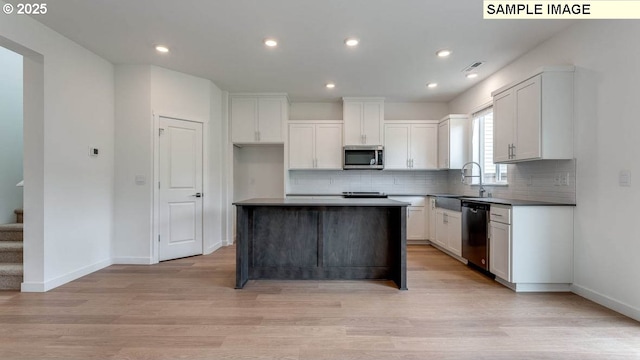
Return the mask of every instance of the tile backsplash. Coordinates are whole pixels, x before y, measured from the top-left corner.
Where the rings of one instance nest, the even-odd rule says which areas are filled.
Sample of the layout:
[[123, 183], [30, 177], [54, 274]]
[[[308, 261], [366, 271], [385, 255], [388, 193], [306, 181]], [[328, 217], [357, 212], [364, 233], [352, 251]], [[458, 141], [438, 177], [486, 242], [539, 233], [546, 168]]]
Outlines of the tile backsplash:
[[[508, 165], [508, 186], [485, 186], [486, 190], [494, 197], [499, 198], [575, 203], [576, 195], [576, 160], [543, 160], [541, 161], [531, 161]], [[453, 193], [478, 196], [478, 186], [472, 186], [461, 183], [461, 174], [459, 170], [449, 170], [449, 191]], [[567, 179], [566, 185], [562, 185], [562, 177]]]
[[[381, 171], [355, 170], [351, 171], [319, 170], [308, 171], [300, 170], [290, 170], [289, 194], [339, 194], [344, 191], [378, 191], [390, 194], [401, 194], [412, 195], [436, 193], [450, 193], [476, 196], [478, 192], [478, 187], [460, 183], [460, 170], [438, 171]], [[508, 166], [508, 186], [485, 186], [486, 190], [494, 197], [516, 199], [575, 203], [576, 164], [575, 160], [546, 160], [519, 163]], [[563, 185], [561, 179], [567, 178], [567, 185]]]
[[289, 170], [290, 180], [289, 194], [339, 194], [345, 191], [377, 191], [389, 194], [415, 194], [442, 193], [448, 191], [448, 171], [401, 171], [349, 170], [343, 171], [327, 170], [299, 171]]

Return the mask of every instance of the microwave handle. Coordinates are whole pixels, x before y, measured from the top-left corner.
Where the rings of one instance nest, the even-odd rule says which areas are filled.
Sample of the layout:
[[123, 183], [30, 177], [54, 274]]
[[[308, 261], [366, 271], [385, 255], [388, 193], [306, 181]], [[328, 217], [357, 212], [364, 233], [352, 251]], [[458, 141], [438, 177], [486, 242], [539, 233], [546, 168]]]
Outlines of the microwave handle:
[[374, 151], [375, 155], [375, 165], [379, 165], [379, 161], [378, 157], [379, 153], [377, 150]]

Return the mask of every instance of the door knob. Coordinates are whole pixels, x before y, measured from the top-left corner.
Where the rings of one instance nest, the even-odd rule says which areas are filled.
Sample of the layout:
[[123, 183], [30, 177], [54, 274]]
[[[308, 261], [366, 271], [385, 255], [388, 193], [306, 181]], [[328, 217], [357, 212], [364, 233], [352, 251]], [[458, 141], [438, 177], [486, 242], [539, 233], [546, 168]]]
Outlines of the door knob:
[[191, 196], [199, 198], [203, 196], [203, 194], [201, 193], [197, 193]]

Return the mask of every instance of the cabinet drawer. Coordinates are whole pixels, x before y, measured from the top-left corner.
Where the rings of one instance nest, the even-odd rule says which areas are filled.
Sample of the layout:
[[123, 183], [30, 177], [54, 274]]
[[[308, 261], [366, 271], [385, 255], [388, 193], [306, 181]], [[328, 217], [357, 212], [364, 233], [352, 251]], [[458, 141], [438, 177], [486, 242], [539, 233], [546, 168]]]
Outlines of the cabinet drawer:
[[511, 207], [507, 206], [491, 205], [490, 210], [490, 220], [493, 221], [507, 224], [511, 224]]

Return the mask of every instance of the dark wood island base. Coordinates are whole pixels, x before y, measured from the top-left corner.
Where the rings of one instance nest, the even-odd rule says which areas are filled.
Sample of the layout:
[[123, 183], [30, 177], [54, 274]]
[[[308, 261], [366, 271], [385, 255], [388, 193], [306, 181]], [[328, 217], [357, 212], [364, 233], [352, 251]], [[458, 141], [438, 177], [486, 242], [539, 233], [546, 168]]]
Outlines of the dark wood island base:
[[300, 279], [304, 280], [355, 279], [386, 279], [394, 281], [399, 289], [406, 290], [406, 207], [410, 204], [386, 199], [341, 199], [337, 200], [291, 199], [252, 199], [234, 203], [237, 208], [236, 249], [236, 288], [241, 290], [249, 279]]

